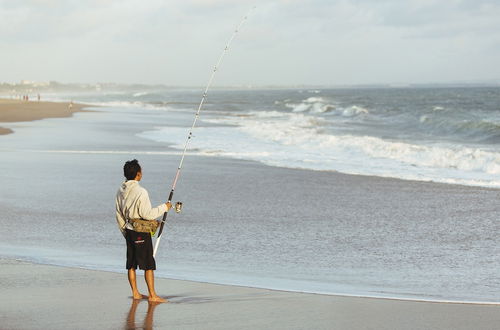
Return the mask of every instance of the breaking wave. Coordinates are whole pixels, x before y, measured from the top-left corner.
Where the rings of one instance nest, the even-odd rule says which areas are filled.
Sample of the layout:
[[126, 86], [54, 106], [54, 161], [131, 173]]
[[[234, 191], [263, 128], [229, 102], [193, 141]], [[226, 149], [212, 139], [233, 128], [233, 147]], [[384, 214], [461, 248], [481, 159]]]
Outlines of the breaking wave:
[[284, 102], [286, 108], [292, 109], [292, 112], [307, 112], [313, 114], [319, 114], [330, 113], [338, 115], [350, 117], [370, 113], [367, 109], [360, 106], [354, 105], [346, 107], [342, 107], [329, 100], [322, 97], [310, 97], [298, 103], [293, 103], [288, 100]]
[[[389, 140], [378, 137], [347, 134], [333, 134], [323, 129], [328, 122], [318, 117], [302, 113], [252, 112], [245, 117], [224, 117], [203, 120], [213, 124], [222, 124], [231, 126], [207, 127], [198, 127], [192, 147], [214, 155], [259, 161], [269, 165], [317, 170], [331, 170], [353, 174], [373, 175], [413, 180], [430, 181], [494, 187], [500, 187], [500, 152], [484, 149], [451, 144], [420, 144]], [[176, 135], [183, 135], [174, 128], [163, 129], [141, 133], [142, 137], [164, 142], [171, 142], [175, 148], [182, 148], [182, 142], [176, 140]]]
[[[303, 90], [243, 91], [214, 91], [210, 96], [210, 102], [205, 104], [201, 118], [208, 127], [197, 128], [195, 134], [204, 138], [193, 140], [193, 146], [203, 153], [214, 155], [256, 160], [271, 165], [320, 170], [333, 170], [347, 173], [386, 176], [409, 179], [492, 186], [499, 186], [500, 116], [498, 105], [500, 89], [428, 89]], [[182, 112], [192, 116], [199, 101], [199, 92], [177, 90], [167, 91], [139, 88], [127, 93], [99, 93], [97, 98], [86, 94], [56, 96], [79, 102], [105, 107], [119, 107], [126, 111], [130, 108]], [[143, 133], [145, 137], [178, 145], [174, 132], [184, 139], [186, 128], [171, 128], [167, 131], [162, 129]]]
[[335, 109], [335, 105], [327, 103], [322, 97], [310, 97], [299, 103], [287, 103], [284, 105], [288, 108], [292, 109], [293, 112], [305, 112], [307, 111], [311, 113], [323, 113], [328, 112]]
[[134, 97], [138, 97], [145, 96], [151, 94], [150, 92], [136, 92], [135, 94], [134, 92], [132, 96]]

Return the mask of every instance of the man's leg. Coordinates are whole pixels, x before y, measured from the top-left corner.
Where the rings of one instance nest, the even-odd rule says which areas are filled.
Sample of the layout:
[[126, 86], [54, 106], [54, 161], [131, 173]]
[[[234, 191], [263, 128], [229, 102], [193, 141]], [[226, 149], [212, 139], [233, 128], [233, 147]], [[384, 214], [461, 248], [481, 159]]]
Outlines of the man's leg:
[[135, 268], [137, 267], [136, 252], [134, 241], [134, 232], [127, 229], [126, 232], [127, 254], [127, 258], [126, 267], [128, 270], [128, 278], [132, 291], [133, 299], [144, 299], [148, 297], [139, 293], [137, 286], [136, 279], [136, 272]]
[[132, 290], [133, 298], [134, 299], [142, 299], [147, 297], [139, 293], [137, 286], [136, 279], [136, 273], [135, 269], [132, 268], [128, 270], [128, 279]]
[[167, 302], [167, 300], [160, 297], [156, 294], [154, 286], [154, 271], [152, 270], [145, 270], [145, 278], [147, 286], [148, 286], [149, 296], [148, 300], [152, 302]]

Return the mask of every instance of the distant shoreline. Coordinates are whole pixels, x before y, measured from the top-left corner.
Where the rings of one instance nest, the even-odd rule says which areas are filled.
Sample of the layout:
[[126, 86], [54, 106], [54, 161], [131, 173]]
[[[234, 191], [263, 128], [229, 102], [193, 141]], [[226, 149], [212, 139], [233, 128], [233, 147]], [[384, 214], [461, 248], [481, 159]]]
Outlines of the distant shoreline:
[[[68, 102], [62, 102], [28, 101], [5, 99], [0, 99], [0, 123], [21, 122], [45, 119], [46, 118], [54, 118], [71, 117], [76, 112], [82, 111], [87, 105]], [[13, 130], [9, 128], [0, 127], [0, 135], [3, 135], [13, 133]]]
[[[348, 89], [390, 89], [413, 88], [420, 89], [435, 88], [439, 89], [444, 88], [500, 88], [500, 81], [496, 81], [428, 82], [419, 83], [413, 82], [362, 83], [350, 84], [257, 84], [235, 84], [225, 85], [223, 84], [211, 86], [211, 90], [324, 90], [337, 89], [341, 90]], [[38, 93], [78, 92], [113, 91], [133, 90], [137, 91], [146, 90], [161, 90], [165, 89], [178, 90], [189, 89], [198, 90], [202, 90], [206, 87], [203, 85], [180, 85], [158, 84], [134, 83], [115, 83], [111, 82], [95, 83], [81, 83], [69, 82], [65, 83], [55, 82], [7, 83], [9, 82], [0, 82], [0, 95], [6, 96], [8, 95], [17, 96], [24, 93], [32, 96]]]

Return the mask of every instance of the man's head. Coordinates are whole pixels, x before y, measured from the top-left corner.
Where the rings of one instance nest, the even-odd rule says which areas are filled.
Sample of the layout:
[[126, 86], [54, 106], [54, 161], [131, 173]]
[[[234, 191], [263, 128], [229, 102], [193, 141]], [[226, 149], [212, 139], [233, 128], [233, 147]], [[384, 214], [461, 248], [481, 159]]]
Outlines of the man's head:
[[135, 180], [139, 181], [142, 177], [142, 171], [141, 167], [136, 159], [132, 159], [134, 160], [128, 161], [126, 162], [123, 168], [124, 172], [124, 175], [127, 180]]

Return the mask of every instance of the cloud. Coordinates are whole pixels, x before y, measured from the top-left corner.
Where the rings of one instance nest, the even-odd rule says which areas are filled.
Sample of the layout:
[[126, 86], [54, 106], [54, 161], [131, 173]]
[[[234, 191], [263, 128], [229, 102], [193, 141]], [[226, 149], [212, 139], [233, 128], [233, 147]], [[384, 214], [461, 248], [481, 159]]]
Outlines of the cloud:
[[[489, 0], [452, 0], [448, 1], [426, 0], [281, 0], [275, 1], [193, 0], [149, 1], [129, 0], [88, 1], [21, 0], [17, 1], [0, 1], [0, 49], [5, 60], [0, 65], [2, 76], [32, 79], [26, 63], [43, 60], [46, 65], [35, 70], [41, 79], [72, 81], [90, 80], [167, 83], [172, 84], [201, 84], [239, 20], [254, 4], [258, 6], [235, 41], [217, 80], [222, 84], [362, 83], [367, 82], [452, 80], [464, 75], [489, 78], [499, 75], [500, 41], [500, 2]], [[478, 62], [473, 71], [459, 68], [467, 66], [468, 61]]]

